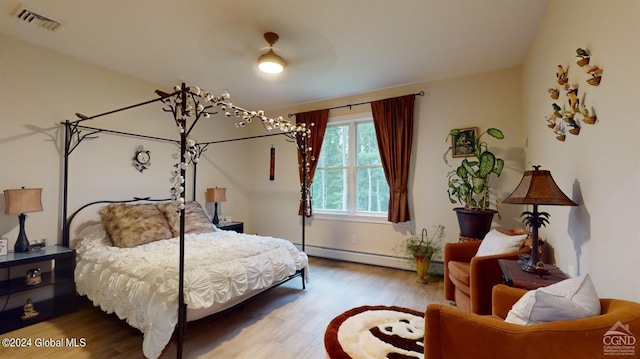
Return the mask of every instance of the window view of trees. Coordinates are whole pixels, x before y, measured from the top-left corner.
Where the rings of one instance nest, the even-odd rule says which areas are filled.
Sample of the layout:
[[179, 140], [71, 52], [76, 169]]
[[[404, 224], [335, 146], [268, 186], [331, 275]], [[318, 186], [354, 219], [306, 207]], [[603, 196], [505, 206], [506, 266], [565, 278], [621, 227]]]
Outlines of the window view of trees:
[[336, 124], [329, 124], [326, 130], [320, 155], [312, 186], [313, 206], [315, 211], [343, 212], [347, 214], [368, 213], [386, 213], [388, 209], [389, 189], [383, 171], [378, 150], [373, 122], [370, 119], [366, 121], [354, 121]]

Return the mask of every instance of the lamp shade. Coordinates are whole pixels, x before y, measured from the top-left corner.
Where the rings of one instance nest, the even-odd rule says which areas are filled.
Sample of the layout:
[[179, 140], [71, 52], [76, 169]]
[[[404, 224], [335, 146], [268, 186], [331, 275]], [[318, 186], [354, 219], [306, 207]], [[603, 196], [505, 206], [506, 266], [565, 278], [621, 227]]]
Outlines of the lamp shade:
[[206, 201], [209, 202], [225, 202], [226, 200], [226, 188], [219, 188], [215, 187], [217, 188], [208, 188], [206, 194]]
[[517, 187], [502, 203], [515, 204], [557, 205], [564, 206], [577, 206], [577, 204], [567, 197], [560, 189], [552, 178], [550, 171], [544, 170], [539, 170], [539, 166], [534, 166], [534, 170], [525, 171], [520, 183]]
[[258, 66], [260, 70], [264, 72], [273, 74], [282, 72], [285, 64], [285, 61], [271, 49], [268, 52], [260, 56], [258, 60]]
[[6, 207], [5, 214], [18, 214], [43, 211], [41, 196], [42, 188], [37, 188], [27, 189], [23, 188], [21, 189], [12, 189], [4, 190], [4, 192]]
[[282, 72], [285, 65], [284, 59], [278, 55], [273, 51], [273, 45], [279, 40], [279, 36], [275, 33], [271, 32], [264, 33], [265, 40], [269, 43], [270, 47], [269, 51], [262, 55], [258, 59], [258, 68], [263, 72], [267, 73], [274, 74]]

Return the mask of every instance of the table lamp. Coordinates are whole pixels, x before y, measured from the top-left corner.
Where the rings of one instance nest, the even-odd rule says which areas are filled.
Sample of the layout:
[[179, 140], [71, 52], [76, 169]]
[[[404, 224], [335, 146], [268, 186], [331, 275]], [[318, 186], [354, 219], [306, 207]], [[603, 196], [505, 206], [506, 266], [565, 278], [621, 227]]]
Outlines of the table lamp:
[[14, 247], [14, 252], [29, 252], [29, 242], [26, 235], [25, 226], [26, 213], [43, 211], [41, 199], [42, 188], [25, 189], [23, 186], [21, 189], [12, 189], [4, 190], [4, 192], [6, 207], [5, 214], [18, 214], [20, 227], [18, 237]]
[[222, 202], [226, 201], [226, 188], [221, 188], [215, 187], [217, 188], [208, 188], [206, 194], [206, 202], [214, 202], [214, 214], [212, 222], [214, 225], [218, 225], [219, 221], [218, 214], [218, 202]]
[[538, 245], [539, 247], [538, 232], [539, 228], [549, 223], [548, 219], [550, 215], [546, 212], [538, 212], [538, 205], [578, 206], [577, 204], [567, 197], [559, 188], [552, 177], [550, 171], [544, 170], [539, 170], [540, 165], [533, 166], [534, 170], [527, 171], [526, 170], [517, 188], [502, 202], [510, 204], [529, 204], [533, 205], [533, 210], [523, 212], [521, 216], [524, 217], [522, 221], [532, 230], [532, 250], [528, 261], [523, 265], [522, 270], [533, 273], [541, 274], [545, 272], [544, 265], [539, 256]]

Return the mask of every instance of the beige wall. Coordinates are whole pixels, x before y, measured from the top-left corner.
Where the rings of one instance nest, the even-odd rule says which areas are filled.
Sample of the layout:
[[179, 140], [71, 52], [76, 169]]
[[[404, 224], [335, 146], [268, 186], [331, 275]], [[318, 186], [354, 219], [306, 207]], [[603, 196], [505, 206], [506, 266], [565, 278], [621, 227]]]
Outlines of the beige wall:
[[[640, 2], [634, 0], [624, 1], [575, 1], [556, 0], [551, 1], [523, 66], [523, 104], [527, 146], [526, 165], [538, 164], [551, 171], [555, 180], [565, 193], [578, 203], [579, 207], [557, 207], [547, 206], [540, 209], [551, 213], [550, 224], [540, 232], [553, 246], [553, 254], [559, 266], [570, 275], [590, 273], [600, 296], [640, 300], [640, 262], [637, 258], [640, 248], [640, 208], [640, 161], [638, 157], [637, 142], [640, 135], [640, 110], [638, 106], [640, 78], [637, 61], [640, 56]], [[551, 100], [546, 92], [549, 87], [555, 86], [555, 69], [558, 64], [569, 66], [569, 81], [580, 85], [579, 91], [586, 94], [586, 103], [595, 108], [598, 118], [596, 125], [584, 125], [578, 137], [569, 134], [565, 142], [558, 142], [546, 125], [545, 118], [551, 111]], [[592, 54], [591, 63], [604, 69], [603, 80], [598, 88], [584, 83], [585, 74], [575, 63], [575, 50], [580, 47], [588, 48]]]
[[[521, 121], [521, 79], [519, 67], [479, 75], [428, 83], [423, 83], [320, 102], [272, 112], [272, 116], [375, 100], [424, 91], [425, 97], [416, 97], [414, 136], [409, 188], [411, 214], [413, 219], [410, 223], [394, 224], [386, 222], [382, 224], [313, 219], [309, 220], [306, 229], [306, 245], [345, 251], [395, 257], [403, 255], [397, 248], [397, 243], [412, 233], [420, 233], [423, 227], [431, 233], [436, 225], [443, 224], [446, 228], [446, 242], [458, 241], [458, 226], [454, 212], [446, 194], [447, 187], [446, 174], [452, 169], [443, 162], [442, 156], [450, 144], [445, 140], [450, 129], [477, 126], [483, 131], [490, 127], [501, 128], [507, 137], [501, 141], [488, 141], [497, 155], [505, 159], [506, 167], [501, 177], [493, 182], [495, 198], [502, 199], [514, 189], [519, 182], [523, 168], [524, 154]], [[278, 147], [276, 182], [267, 181], [269, 139], [255, 145], [254, 168], [259, 172], [253, 176], [255, 191], [252, 195], [252, 222], [254, 231], [285, 237], [299, 244], [301, 235], [299, 218], [290, 215], [297, 212], [299, 190], [295, 164], [295, 149], [293, 145], [283, 144]], [[520, 226], [519, 210], [510, 206], [501, 206], [503, 218], [494, 222], [495, 226]], [[368, 105], [330, 111], [330, 117], [370, 110]], [[356, 254], [333, 253], [340, 258], [363, 259]], [[389, 265], [403, 265], [406, 261], [396, 260], [383, 262]], [[449, 159], [452, 165], [459, 163], [460, 159]], [[358, 243], [352, 244], [352, 236], [356, 236]]]
[[[26, 230], [29, 240], [47, 239], [49, 244], [61, 243], [60, 232], [62, 220], [62, 174], [64, 131], [60, 123], [68, 119], [74, 122], [76, 112], [91, 116], [153, 99], [158, 86], [0, 34], [0, 107], [4, 109], [0, 119], [0, 163], [3, 169], [0, 173], [0, 190], [23, 187], [43, 187], [43, 212], [27, 214]], [[169, 197], [170, 171], [175, 162], [171, 155], [178, 151], [174, 143], [138, 139], [125, 136], [101, 134], [99, 139], [85, 140], [70, 156], [70, 179], [69, 208], [72, 212], [82, 204], [101, 199], [128, 199], [134, 196]], [[197, 199], [204, 204], [204, 192], [207, 187], [217, 186], [229, 188], [229, 201], [221, 205], [221, 212], [237, 218], [249, 217], [248, 198], [242, 189], [250, 188], [250, 166], [238, 166], [238, 159], [247, 158], [247, 144], [212, 144], [202, 157], [202, 164], [198, 169]], [[83, 123], [88, 126], [149, 135], [163, 138], [180, 140], [170, 114], [163, 112], [159, 102]], [[193, 137], [201, 141], [244, 136], [222, 115], [198, 125]], [[0, 219], [0, 234], [7, 237], [12, 248], [18, 233], [18, 216], [2, 215]], [[137, 172], [132, 165], [133, 155], [138, 144], [151, 151], [151, 167], [143, 173]]]

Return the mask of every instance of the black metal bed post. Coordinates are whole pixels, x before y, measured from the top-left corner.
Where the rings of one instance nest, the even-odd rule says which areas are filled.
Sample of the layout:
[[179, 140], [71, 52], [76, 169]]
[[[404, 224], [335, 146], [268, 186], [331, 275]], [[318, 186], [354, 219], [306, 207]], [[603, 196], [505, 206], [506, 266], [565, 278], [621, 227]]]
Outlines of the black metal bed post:
[[[301, 159], [302, 157], [303, 173], [303, 179], [301, 188], [302, 208], [302, 222], [301, 220], [302, 228], [302, 252], [306, 251], [305, 250], [305, 242], [306, 220], [307, 208], [308, 188], [307, 184], [308, 178], [307, 153], [308, 148], [307, 146], [308, 142], [308, 138], [306, 132], [303, 136], [303, 148], [298, 150], [302, 151]], [[306, 289], [305, 275], [304, 268], [301, 272], [302, 286], [303, 289]]]
[[63, 194], [62, 225], [63, 229], [62, 233], [63, 239], [63, 246], [70, 246], [70, 232], [69, 225], [67, 221], [68, 207], [68, 175], [69, 171], [68, 166], [69, 159], [70, 139], [71, 138], [70, 131], [70, 121], [66, 119], [65, 123], [64, 152], [64, 158], [63, 163], [64, 167], [63, 174]]
[[302, 188], [302, 249], [303, 253], [305, 250], [305, 237], [307, 208], [308, 188], [307, 184], [308, 180], [307, 151], [308, 139], [306, 133], [303, 136], [303, 146], [301, 150], [302, 154], [303, 175]]
[[[186, 305], [184, 302], [184, 275], [185, 239], [185, 212], [183, 207], [180, 211], [179, 262], [179, 280], [178, 313], [178, 333], [177, 358], [182, 359], [184, 337], [186, 332]], [[184, 117], [187, 100], [186, 95], [187, 88], [185, 83], [182, 83], [182, 94], [181, 92], [182, 102], [180, 108], [175, 110], [180, 112], [180, 118], [176, 120], [178, 121], [178, 125], [182, 127], [183, 131], [180, 132], [180, 163], [183, 163], [186, 150], [187, 134], [185, 130], [186, 124], [186, 120]], [[184, 189], [179, 197], [184, 201], [186, 190], [186, 170], [184, 166], [180, 166], [181, 177], [185, 179], [183, 183]]]
[[193, 175], [192, 192], [192, 201], [196, 201], [196, 192], [197, 168], [197, 163], [195, 162], [193, 162], [193, 170], [192, 177]]

